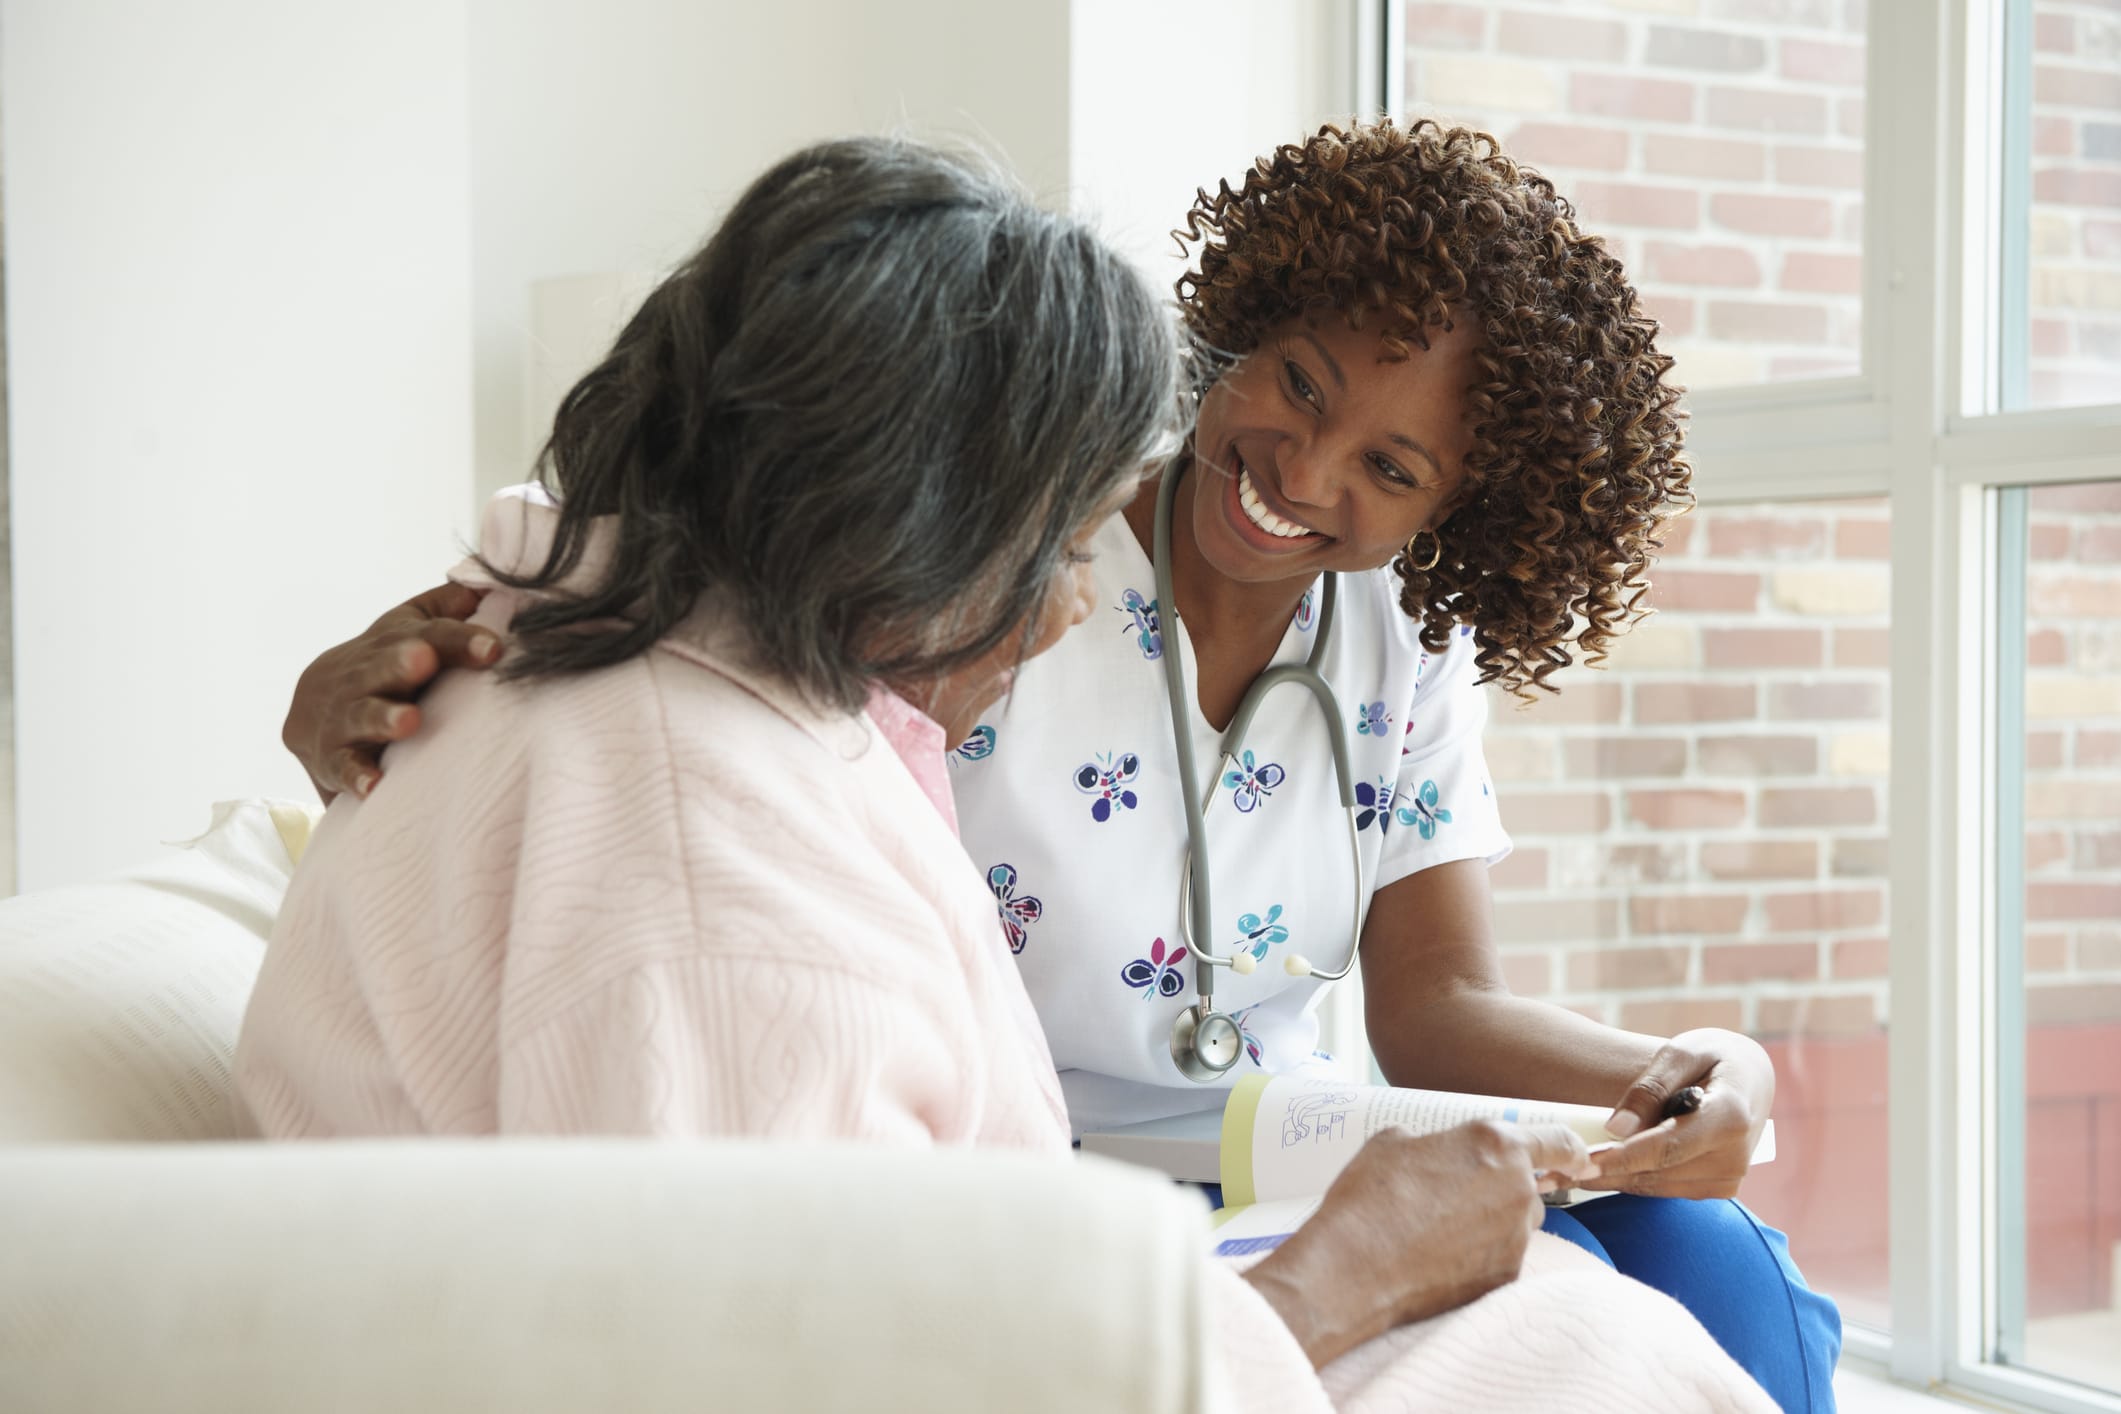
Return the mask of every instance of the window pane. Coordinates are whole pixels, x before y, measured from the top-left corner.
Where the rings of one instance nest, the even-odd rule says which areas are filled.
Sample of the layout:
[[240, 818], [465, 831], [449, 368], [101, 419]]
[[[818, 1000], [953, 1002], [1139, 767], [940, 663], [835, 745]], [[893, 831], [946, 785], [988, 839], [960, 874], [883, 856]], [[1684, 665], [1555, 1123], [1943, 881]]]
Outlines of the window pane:
[[2121, 12], [2101, 0], [2010, 0], [2005, 141], [2005, 338], [2003, 402], [2006, 409], [2121, 402]]
[[1543, 171], [1576, 206], [1586, 228], [1608, 237], [1660, 322], [1684, 383], [1697, 388], [1853, 374], [1860, 366], [1865, 37], [1863, 0], [1705, 0], [1679, 7], [1585, 0], [1561, 8], [1488, 1], [1406, 5], [1406, 93], [1409, 111], [1487, 130], [1513, 155]]
[[2009, 850], [2004, 858], [2003, 975], [2000, 1137], [2003, 1160], [1999, 1348], [2005, 1360], [2121, 1391], [2121, 1085], [2121, 481], [2005, 492], [2005, 544], [2002, 608], [2018, 607], [2019, 635], [2006, 620], [2004, 668], [2023, 685], [1998, 684], [2006, 718], [2017, 704], [2022, 755], [1998, 756], [2003, 811], [2022, 810], [2021, 887], [2012, 887]]
[[1886, 1326], [1886, 1062], [1887, 514], [1882, 501], [1708, 508], [1671, 525], [1651, 597], [1661, 612], [1623, 639], [1605, 670], [1568, 669], [1561, 694], [1522, 710], [1498, 692], [1487, 747], [1516, 852], [1494, 871], [1498, 928], [1510, 985], [1627, 1028], [1665, 1035], [1699, 1024], [1743, 1030], [1764, 1042], [1778, 1066], [1777, 1157], [1746, 1179], [1745, 1200], [1789, 1236], [1798, 1265], [1857, 1322]]

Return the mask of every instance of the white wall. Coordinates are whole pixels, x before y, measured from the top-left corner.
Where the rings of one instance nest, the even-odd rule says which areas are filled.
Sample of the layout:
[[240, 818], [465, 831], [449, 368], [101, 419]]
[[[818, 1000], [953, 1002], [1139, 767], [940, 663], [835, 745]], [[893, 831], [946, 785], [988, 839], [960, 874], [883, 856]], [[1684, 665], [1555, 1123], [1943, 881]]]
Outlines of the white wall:
[[82, 877], [154, 852], [156, 842], [203, 829], [210, 800], [246, 792], [303, 793], [307, 784], [276, 742], [293, 675], [310, 654], [437, 575], [471, 512], [465, 23], [463, 5], [434, 0], [376, 0], [355, 10], [248, 0], [168, 6], [136, 0], [10, 0], [0, 21], [0, 127], [6, 176], [20, 882], [24, 889]]
[[752, 6], [673, 0], [386, 0], [351, 11], [255, 0], [9, 0], [0, 18], [0, 171], [6, 177], [21, 886], [90, 877], [198, 829], [210, 800], [244, 793], [304, 794], [307, 784], [278, 747], [278, 722], [302, 664], [447, 568], [484, 492], [527, 473], [541, 423], [529, 389], [531, 287], [560, 277], [660, 271], [685, 253], [751, 176], [798, 143], [853, 130], [969, 135], [1003, 154], [1042, 199], [1091, 212], [1167, 285], [1176, 272], [1164, 237], [1194, 190], [1347, 107], [1346, 1], [1231, 0], [1210, 29], [1184, 0], [907, 0]]

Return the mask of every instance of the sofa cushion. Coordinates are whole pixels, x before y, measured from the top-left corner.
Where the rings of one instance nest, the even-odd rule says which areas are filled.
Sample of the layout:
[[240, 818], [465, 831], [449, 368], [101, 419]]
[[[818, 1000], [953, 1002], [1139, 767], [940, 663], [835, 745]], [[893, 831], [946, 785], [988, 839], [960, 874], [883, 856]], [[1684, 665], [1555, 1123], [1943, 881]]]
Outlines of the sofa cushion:
[[0, 1142], [75, 1140], [180, 1140], [234, 1137], [246, 1129], [233, 1095], [230, 1062], [244, 1007], [293, 864], [288, 843], [307, 834], [303, 808], [261, 800], [218, 804], [208, 833], [150, 865], [108, 881], [29, 894], [0, 902]]

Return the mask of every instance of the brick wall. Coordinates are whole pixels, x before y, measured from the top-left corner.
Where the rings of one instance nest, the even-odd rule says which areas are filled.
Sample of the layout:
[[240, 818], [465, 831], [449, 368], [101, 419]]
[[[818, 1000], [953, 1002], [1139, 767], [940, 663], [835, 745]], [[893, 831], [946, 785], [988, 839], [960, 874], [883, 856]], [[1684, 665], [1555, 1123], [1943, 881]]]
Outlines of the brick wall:
[[[1860, 349], [1865, 99], [1865, 0], [1571, 0], [1565, 8], [1527, 0], [1407, 5], [1408, 106], [1494, 133], [1511, 153], [1543, 170], [1625, 260], [1691, 386], [1703, 388], [1856, 373]], [[2121, 13], [2100, 0], [2036, 0], [2034, 34], [2028, 294], [2028, 405], [2121, 400]]]

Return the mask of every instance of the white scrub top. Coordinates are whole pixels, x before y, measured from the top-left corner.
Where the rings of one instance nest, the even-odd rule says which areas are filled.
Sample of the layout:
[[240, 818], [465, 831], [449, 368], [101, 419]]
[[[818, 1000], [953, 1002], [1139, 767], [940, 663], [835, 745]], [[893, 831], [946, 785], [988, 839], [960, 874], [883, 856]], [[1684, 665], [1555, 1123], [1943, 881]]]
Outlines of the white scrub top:
[[[1182, 940], [1179, 900], [1186, 837], [1162, 653], [1182, 652], [1188, 687], [1198, 685], [1197, 665], [1185, 634], [1165, 632], [1150, 562], [1123, 516], [1114, 516], [1093, 539], [1101, 610], [1020, 671], [1014, 690], [950, 756], [962, 841], [993, 889], [1002, 925], [1044, 1026], [1077, 1132], [1210, 1108], [1244, 1074], [1295, 1071], [1317, 1063], [1316, 1007], [1326, 983], [1287, 975], [1282, 960], [1293, 951], [1332, 971], [1346, 962], [1357, 900], [1326, 726], [1315, 696], [1294, 684], [1275, 689], [1254, 719], [1234, 767], [1222, 766], [1220, 736], [1191, 700], [1186, 706], [1206, 809], [1216, 953], [1248, 949], [1259, 963], [1250, 977], [1217, 969], [1215, 1000], [1243, 1029], [1244, 1057], [1219, 1083], [1202, 1086], [1180, 1075], [1168, 1051], [1172, 1020], [1196, 999], [1195, 965]], [[1469, 630], [1458, 631], [1442, 654], [1427, 654], [1398, 602], [1398, 577], [1389, 568], [1344, 576], [1326, 677], [1341, 702], [1359, 804], [1359, 836], [1371, 893], [1430, 866], [1468, 858], [1497, 862], [1509, 852], [1480, 742], [1487, 711]], [[1299, 662], [1312, 652], [1320, 582], [1306, 594], [1272, 661]]]

